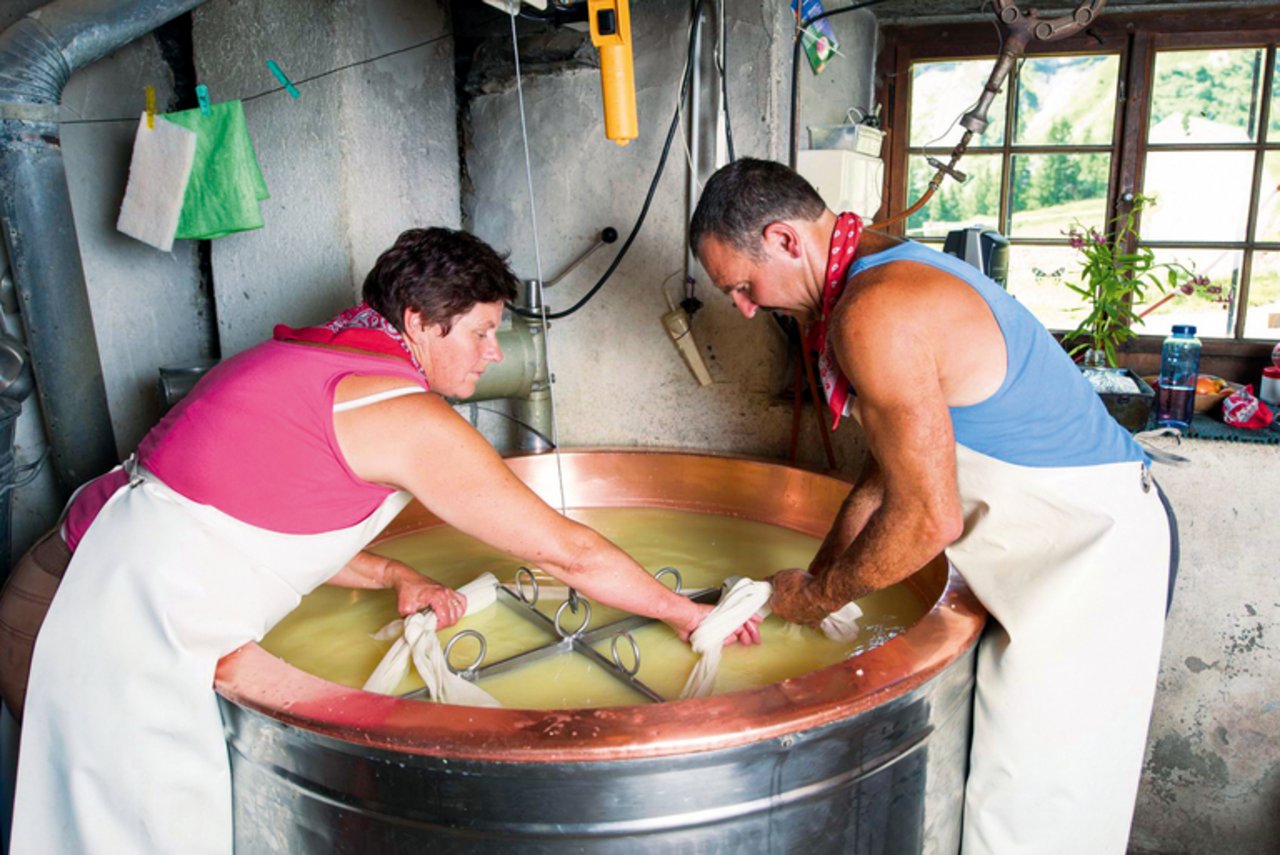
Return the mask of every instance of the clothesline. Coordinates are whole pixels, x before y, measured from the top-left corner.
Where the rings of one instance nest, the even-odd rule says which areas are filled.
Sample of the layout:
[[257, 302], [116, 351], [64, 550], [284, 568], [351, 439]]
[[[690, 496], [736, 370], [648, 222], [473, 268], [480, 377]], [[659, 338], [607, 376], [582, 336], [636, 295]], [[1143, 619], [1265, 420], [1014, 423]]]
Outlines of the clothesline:
[[[295, 86], [305, 84], [339, 72], [428, 46], [453, 36], [452, 31], [421, 42], [337, 67], [326, 71], [293, 81]], [[137, 122], [137, 115], [127, 117], [76, 119], [58, 121], [60, 125], [69, 125], [122, 122]], [[262, 97], [284, 91], [286, 87], [282, 85], [237, 100], [246, 103]]]

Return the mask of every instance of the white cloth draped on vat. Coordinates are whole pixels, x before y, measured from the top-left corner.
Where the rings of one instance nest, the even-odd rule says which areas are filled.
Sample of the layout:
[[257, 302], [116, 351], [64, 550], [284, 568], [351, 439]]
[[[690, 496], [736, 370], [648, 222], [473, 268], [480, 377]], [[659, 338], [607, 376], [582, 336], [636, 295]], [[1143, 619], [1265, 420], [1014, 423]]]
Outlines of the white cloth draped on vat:
[[[391, 695], [407, 672], [411, 660], [423, 680], [430, 699], [442, 703], [472, 706], [499, 707], [499, 702], [484, 690], [450, 670], [442, 647], [436, 634], [437, 616], [429, 609], [389, 623], [372, 636], [380, 641], [396, 639], [363, 687], [365, 691]], [[498, 581], [491, 573], [485, 573], [457, 590], [466, 598], [465, 617], [475, 614], [495, 604]]]
[[[716, 606], [691, 635], [690, 644], [700, 657], [681, 692], [681, 699], [709, 696], [713, 692], [719, 666], [724, 639], [756, 613], [763, 619], [771, 612], [768, 606], [773, 591], [771, 583], [740, 577], [731, 577], [725, 581], [723, 594]], [[824, 619], [819, 628], [831, 641], [851, 642], [858, 633], [857, 619], [863, 614], [856, 602], [850, 602]]]

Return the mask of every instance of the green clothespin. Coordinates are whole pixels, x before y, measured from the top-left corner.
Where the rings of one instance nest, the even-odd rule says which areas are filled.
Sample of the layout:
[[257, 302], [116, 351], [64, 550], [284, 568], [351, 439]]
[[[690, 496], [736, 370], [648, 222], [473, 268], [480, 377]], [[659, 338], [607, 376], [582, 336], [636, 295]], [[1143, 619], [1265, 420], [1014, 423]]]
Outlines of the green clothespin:
[[145, 87], [145, 103], [146, 121], [148, 129], [154, 129], [154, 118], [156, 110], [156, 98], [154, 86], [149, 85]]
[[295, 100], [301, 96], [299, 91], [279, 67], [274, 60], [268, 59], [265, 64], [271, 72], [285, 89]]
[[206, 85], [200, 84], [195, 87], [195, 91], [199, 106], [202, 115], [207, 116], [211, 114], [209, 93]]

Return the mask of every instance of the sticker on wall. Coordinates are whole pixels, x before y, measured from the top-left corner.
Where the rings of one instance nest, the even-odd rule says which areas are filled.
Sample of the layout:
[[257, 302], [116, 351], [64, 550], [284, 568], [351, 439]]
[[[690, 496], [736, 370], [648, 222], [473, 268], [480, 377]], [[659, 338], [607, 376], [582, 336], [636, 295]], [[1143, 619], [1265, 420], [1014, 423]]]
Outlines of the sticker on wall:
[[[806, 28], [801, 37], [803, 49], [815, 74], [820, 73], [830, 59], [838, 53], [839, 45], [829, 20], [824, 18]], [[800, 11], [801, 21], [806, 21], [825, 12], [821, 0], [801, 0]], [[797, 0], [791, 0], [790, 8], [795, 9]]]

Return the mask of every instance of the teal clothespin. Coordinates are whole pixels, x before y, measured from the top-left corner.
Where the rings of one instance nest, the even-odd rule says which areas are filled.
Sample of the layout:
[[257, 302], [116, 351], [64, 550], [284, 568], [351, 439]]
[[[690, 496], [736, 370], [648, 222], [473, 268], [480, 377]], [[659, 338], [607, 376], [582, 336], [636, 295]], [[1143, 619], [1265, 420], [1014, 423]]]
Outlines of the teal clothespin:
[[209, 93], [206, 85], [201, 84], [196, 86], [195, 90], [201, 114], [207, 116], [211, 114]]
[[268, 59], [265, 64], [271, 72], [291, 96], [295, 99], [300, 97], [299, 91], [279, 67], [274, 60]]

